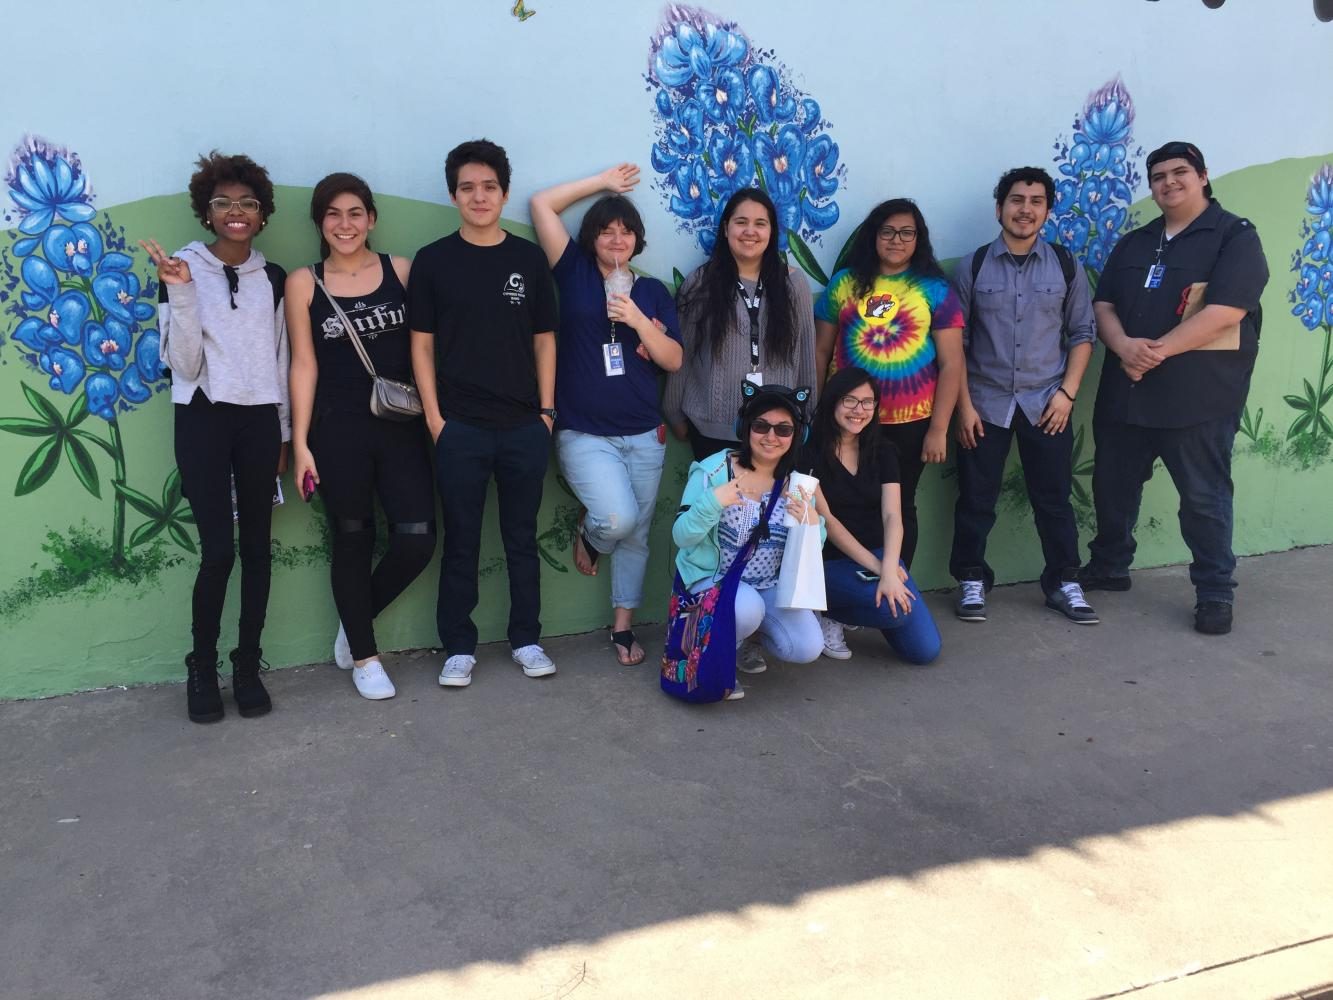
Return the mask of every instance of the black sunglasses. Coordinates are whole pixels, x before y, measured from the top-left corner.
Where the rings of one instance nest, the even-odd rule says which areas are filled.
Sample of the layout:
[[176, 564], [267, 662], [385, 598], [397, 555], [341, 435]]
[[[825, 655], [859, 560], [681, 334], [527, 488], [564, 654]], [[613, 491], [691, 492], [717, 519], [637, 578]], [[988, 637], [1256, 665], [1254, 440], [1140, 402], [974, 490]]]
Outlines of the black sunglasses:
[[762, 436], [767, 435], [770, 431], [783, 439], [792, 437], [795, 431], [795, 426], [791, 423], [771, 423], [763, 419], [755, 419], [751, 425], [751, 432]]

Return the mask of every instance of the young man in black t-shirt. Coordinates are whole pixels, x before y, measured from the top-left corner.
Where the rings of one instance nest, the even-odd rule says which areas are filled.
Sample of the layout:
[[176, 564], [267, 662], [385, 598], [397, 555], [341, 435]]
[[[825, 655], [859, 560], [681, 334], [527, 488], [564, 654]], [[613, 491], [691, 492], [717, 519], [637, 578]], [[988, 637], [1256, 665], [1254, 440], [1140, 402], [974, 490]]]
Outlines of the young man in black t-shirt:
[[485, 139], [459, 144], [446, 158], [446, 178], [450, 195], [461, 216], [460, 230], [421, 249], [413, 262], [408, 289], [413, 369], [435, 448], [445, 530], [437, 607], [437, 624], [446, 659], [439, 681], [442, 686], [463, 687], [470, 683], [478, 636], [471, 615], [477, 604], [481, 529], [489, 483], [494, 475], [510, 588], [509, 638], [515, 660], [531, 678], [553, 674], [556, 668], [540, 645], [540, 588], [536, 527], [554, 417], [556, 299], [549, 269], [540, 248], [501, 229], [500, 212], [508, 197], [510, 166], [503, 148]]

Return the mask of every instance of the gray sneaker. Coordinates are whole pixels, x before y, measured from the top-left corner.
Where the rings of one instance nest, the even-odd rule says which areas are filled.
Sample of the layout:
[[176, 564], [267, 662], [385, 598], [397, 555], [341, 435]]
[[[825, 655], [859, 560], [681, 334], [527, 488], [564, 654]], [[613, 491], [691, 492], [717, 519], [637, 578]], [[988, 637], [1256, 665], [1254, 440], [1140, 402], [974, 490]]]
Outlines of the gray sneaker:
[[985, 584], [982, 579], [960, 581], [960, 591], [955, 606], [956, 615], [959, 620], [970, 622], [985, 622], [987, 619], [985, 607]]
[[511, 656], [514, 661], [521, 665], [526, 676], [532, 678], [544, 677], [556, 673], [556, 666], [539, 644], [530, 644], [513, 650]]
[[468, 654], [455, 654], [447, 658], [439, 678], [439, 685], [450, 687], [465, 687], [471, 684], [471, 674], [477, 658]]
[[1046, 597], [1045, 606], [1061, 613], [1070, 620], [1078, 624], [1090, 625], [1099, 623], [1100, 619], [1094, 609], [1086, 602], [1082, 588], [1078, 582], [1067, 581]]

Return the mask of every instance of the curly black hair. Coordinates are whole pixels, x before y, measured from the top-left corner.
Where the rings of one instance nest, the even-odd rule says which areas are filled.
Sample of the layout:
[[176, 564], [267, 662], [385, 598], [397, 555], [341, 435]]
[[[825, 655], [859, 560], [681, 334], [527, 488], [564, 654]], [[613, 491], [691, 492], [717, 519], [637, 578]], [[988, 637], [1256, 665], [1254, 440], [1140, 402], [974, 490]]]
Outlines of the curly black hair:
[[220, 184], [235, 183], [249, 187], [261, 204], [261, 216], [265, 221], [276, 212], [273, 186], [266, 169], [244, 154], [226, 155], [214, 150], [198, 159], [195, 172], [191, 177], [188, 188], [192, 210], [201, 223], [206, 226], [209, 214], [209, 202]]

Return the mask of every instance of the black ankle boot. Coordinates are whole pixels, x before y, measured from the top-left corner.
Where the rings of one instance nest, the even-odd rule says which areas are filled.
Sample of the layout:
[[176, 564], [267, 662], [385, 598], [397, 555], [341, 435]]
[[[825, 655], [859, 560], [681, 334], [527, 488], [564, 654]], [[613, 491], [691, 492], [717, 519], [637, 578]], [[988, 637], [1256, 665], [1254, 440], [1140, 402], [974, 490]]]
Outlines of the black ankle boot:
[[261, 658], [263, 650], [256, 648], [248, 650], [236, 649], [231, 651], [230, 656], [232, 664], [232, 691], [239, 713], [243, 717], [253, 717], [268, 713], [272, 707], [271, 699], [259, 677], [261, 668], [267, 669]]
[[191, 653], [184, 661], [188, 669], [187, 692], [187, 707], [190, 720], [197, 723], [208, 723], [221, 720], [225, 715], [218, 680], [218, 669], [220, 665], [217, 661], [216, 653], [208, 654]]

